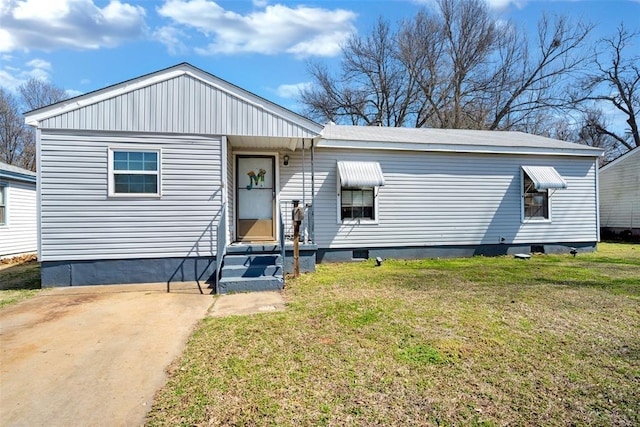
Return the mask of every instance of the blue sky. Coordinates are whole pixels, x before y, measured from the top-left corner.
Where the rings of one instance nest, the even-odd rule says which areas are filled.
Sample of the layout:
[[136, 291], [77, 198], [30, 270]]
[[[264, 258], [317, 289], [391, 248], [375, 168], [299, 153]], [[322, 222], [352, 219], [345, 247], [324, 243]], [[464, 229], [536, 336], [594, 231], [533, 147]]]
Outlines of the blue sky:
[[[71, 95], [78, 95], [183, 62], [187, 62], [257, 94], [294, 110], [299, 110], [296, 100], [299, 87], [309, 82], [306, 66], [308, 60], [322, 60], [333, 66], [338, 65], [341, 43], [352, 33], [366, 34], [381, 15], [393, 23], [412, 16], [422, 7], [429, 7], [431, 0], [379, 0], [315, 1], [239, 0], [233, 1], [183, 0], [0, 0], [0, 85], [11, 91], [30, 77], [42, 78], [68, 90]], [[520, 23], [532, 30], [542, 13], [570, 15], [597, 24], [591, 40], [613, 33], [621, 21], [630, 29], [640, 29], [640, 0], [581, 1], [527, 0], [490, 0], [491, 9], [498, 17]], [[640, 56], [640, 46], [634, 46], [635, 54]]]

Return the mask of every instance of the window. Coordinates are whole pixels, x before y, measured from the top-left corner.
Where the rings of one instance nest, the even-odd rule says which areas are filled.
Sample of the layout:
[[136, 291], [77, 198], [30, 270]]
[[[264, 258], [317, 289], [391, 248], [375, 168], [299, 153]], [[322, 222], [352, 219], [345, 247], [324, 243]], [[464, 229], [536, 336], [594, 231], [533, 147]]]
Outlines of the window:
[[130, 150], [110, 149], [111, 156], [110, 161], [111, 170], [110, 175], [110, 195], [135, 195], [156, 196], [160, 196], [160, 150]]
[[527, 219], [549, 219], [549, 198], [548, 189], [542, 190], [536, 190], [532, 179], [524, 172], [524, 218]]
[[374, 191], [374, 188], [341, 188], [341, 220], [362, 219], [375, 220]]
[[558, 190], [563, 190], [567, 188], [567, 183], [561, 175], [552, 166], [522, 166], [522, 220], [536, 220], [541, 221], [550, 220], [550, 200], [552, 195]]
[[377, 222], [377, 200], [379, 187], [385, 185], [385, 181], [379, 162], [349, 161], [337, 161], [337, 172], [339, 179], [337, 180], [338, 210], [338, 223], [353, 221]]
[[6, 195], [5, 186], [0, 186], [0, 226], [5, 225], [6, 225]]

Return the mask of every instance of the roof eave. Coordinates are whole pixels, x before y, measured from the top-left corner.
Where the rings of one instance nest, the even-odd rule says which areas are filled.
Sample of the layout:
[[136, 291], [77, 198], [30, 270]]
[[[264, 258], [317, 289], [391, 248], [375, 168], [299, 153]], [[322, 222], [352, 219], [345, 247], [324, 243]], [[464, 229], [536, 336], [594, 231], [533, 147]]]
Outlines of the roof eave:
[[0, 179], [8, 179], [26, 182], [32, 183], [36, 183], [37, 179], [37, 177], [36, 176], [28, 175], [10, 171], [0, 170]]
[[326, 139], [322, 138], [317, 144], [317, 148], [358, 149], [388, 150], [403, 151], [420, 151], [443, 152], [458, 152], [484, 154], [513, 154], [571, 156], [593, 157], [597, 158], [603, 155], [604, 151], [594, 147], [566, 148], [538, 147], [523, 146], [517, 147], [510, 147], [490, 145], [444, 144], [420, 143], [404, 143], [377, 141], [361, 141], [330, 139]]

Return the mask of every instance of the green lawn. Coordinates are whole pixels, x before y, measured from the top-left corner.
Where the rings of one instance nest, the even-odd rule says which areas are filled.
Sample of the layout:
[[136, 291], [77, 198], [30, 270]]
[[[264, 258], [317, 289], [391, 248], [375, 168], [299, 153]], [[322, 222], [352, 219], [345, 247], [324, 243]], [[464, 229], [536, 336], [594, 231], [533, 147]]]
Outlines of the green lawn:
[[203, 320], [193, 335], [182, 358], [172, 366], [168, 385], [158, 393], [147, 422], [152, 425], [640, 425], [640, 244], [600, 244], [598, 253], [571, 255], [538, 255], [527, 261], [510, 257], [400, 261], [388, 260], [379, 268], [372, 262], [318, 265], [318, 271], [287, 282], [285, 312]]

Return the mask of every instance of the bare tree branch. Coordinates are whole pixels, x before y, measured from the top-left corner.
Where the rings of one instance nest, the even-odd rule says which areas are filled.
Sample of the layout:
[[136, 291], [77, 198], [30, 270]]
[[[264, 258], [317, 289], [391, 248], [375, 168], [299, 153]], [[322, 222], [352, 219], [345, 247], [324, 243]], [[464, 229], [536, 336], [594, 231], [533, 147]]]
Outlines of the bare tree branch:
[[611, 124], [592, 123], [591, 128], [603, 135], [607, 135], [629, 150], [640, 146], [639, 115], [640, 109], [640, 56], [626, 57], [627, 48], [634, 42], [640, 41], [640, 31], [630, 32], [621, 23], [615, 35], [600, 40], [595, 50], [593, 64], [593, 71], [583, 78], [578, 92], [573, 93], [573, 100], [577, 108], [585, 110], [593, 109], [592, 104], [599, 106], [607, 104], [624, 115], [627, 128], [622, 131], [614, 129]]

